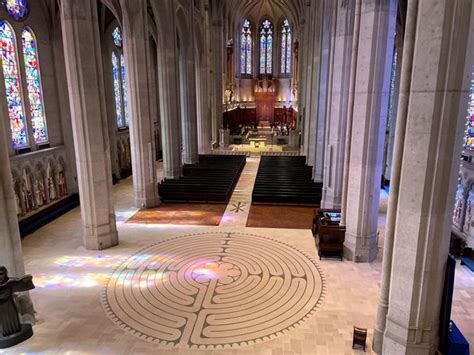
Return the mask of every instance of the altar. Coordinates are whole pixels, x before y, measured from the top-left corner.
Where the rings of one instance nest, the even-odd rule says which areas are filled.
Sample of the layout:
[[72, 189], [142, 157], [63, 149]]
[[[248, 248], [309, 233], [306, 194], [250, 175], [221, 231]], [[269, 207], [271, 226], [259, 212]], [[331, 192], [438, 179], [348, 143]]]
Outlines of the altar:
[[262, 137], [255, 137], [253, 138], [249, 138], [250, 147], [253, 148], [265, 148], [266, 138]]

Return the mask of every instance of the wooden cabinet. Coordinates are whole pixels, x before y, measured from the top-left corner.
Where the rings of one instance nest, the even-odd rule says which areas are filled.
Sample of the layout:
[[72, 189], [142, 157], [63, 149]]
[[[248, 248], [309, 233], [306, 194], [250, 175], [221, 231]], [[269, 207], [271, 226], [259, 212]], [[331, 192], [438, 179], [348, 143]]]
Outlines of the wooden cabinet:
[[343, 246], [345, 238], [345, 227], [340, 225], [340, 210], [330, 209], [316, 209], [313, 219], [313, 234], [316, 239], [316, 243], [318, 251], [318, 255], [321, 259], [322, 256], [335, 256], [340, 257], [342, 262], [343, 254]]

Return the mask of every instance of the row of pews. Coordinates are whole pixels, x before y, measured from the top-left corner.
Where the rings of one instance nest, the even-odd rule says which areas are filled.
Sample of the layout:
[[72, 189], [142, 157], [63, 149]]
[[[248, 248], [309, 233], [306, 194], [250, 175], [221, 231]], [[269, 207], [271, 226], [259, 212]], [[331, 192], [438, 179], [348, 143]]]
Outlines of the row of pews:
[[183, 176], [177, 179], [164, 179], [158, 186], [158, 192], [162, 201], [169, 202], [193, 202], [226, 203], [229, 201], [235, 187], [246, 162], [246, 157], [243, 155], [199, 155], [199, 164], [183, 165]]
[[260, 163], [252, 196], [252, 202], [255, 204], [279, 204], [302, 205], [319, 205], [322, 197], [322, 183], [315, 183], [312, 179], [312, 168], [306, 165], [305, 156], [262, 156]]

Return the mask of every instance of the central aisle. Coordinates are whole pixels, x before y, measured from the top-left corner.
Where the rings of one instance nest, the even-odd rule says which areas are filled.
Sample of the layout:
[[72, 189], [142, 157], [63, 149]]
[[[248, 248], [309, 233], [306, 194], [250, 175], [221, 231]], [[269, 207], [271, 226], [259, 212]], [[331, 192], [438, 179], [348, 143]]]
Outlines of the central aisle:
[[260, 161], [260, 157], [247, 157], [246, 164], [243, 170], [222, 218], [219, 226], [241, 227], [245, 227], [248, 217], [252, 200], [252, 193]]

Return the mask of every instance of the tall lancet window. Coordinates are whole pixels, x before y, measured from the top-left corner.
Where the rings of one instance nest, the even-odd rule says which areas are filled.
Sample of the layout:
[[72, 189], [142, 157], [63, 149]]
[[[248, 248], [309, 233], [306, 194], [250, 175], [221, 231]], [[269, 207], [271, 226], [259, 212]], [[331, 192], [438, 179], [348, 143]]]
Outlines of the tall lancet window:
[[21, 91], [21, 83], [17, 55], [16, 39], [11, 25], [5, 21], [0, 21], [0, 36], [1, 58], [8, 110], [12, 135], [12, 144], [15, 149], [26, 147], [28, 146], [28, 137]]
[[44, 106], [43, 101], [43, 94], [41, 82], [41, 78], [36, 39], [34, 34], [30, 28], [26, 27], [23, 31], [22, 36], [22, 44], [24, 60], [26, 79], [30, 110], [31, 122], [34, 140], [38, 144], [44, 143], [48, 142], [46, 123]]
[[285, 19], [282, 26], [282, 31], [281, 54], [281, 74], [290, 74], [291, 68], [291, 58], [292, 38], [291, 31], [288, 20]]
[[116, 50], [112, 51], [112, 71], [114, 90], [115, 106], [117, 125], [120, 128], [125, 128], [129, 125], [127, 93], [126, 84], [126, 71], [124, 57], [122, 51], [122, 36], [119, 28], [117, 26], [112, 33], [112, 38], [116, 48]]
[[474, 66], [471, 75], [471, 81], [469, 97], [469, 102], [467, 112], [467, 119], [465, 133], [465, 142], [464, 147], [467, 149], [474, 150]]
[[241, 33], [240, 47], [240, 51], [241, 73], [244, 74], [251, 74], [252, 62], [252, 35], [251, 31], [250, 22], [248, 19], [245, 19], [242, 24]]
[[122, 53], [121, 58], [121, 66], [122, 86], [123, 95], [124, 111], [125, 124], [128, 128], [129, 125], [128, 106], [128, 99], [126, 83], [126, 70], [124, 58], [124, 56]]
[[115, 52], [112, 52], [112, 69], [114, 89], [115, 104], [116, 118], [118, 127], [123, 127], [122, 103], [122, 95], [120, 75], [120, 69], [119, 60]]
[[260, 30], [260, 74], [272, 74], [272, 45], [273, 41], [272, 24], [269, 20], [265, 20], [262, 24]]

